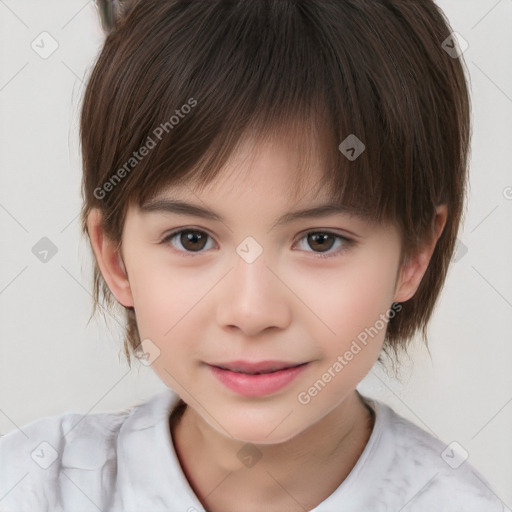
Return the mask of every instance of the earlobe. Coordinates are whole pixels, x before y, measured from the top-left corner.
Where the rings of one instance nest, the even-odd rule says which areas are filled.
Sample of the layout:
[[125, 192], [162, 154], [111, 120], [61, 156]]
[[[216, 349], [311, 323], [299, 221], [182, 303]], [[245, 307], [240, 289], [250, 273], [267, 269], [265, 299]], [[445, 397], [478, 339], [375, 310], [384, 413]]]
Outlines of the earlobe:
[[395, 291], [395, 295], [394, 302], [405, 302], [414, 296], [428, 267], [437, 242], [445, 226], [447, 218], [447, 209], [445, 205], [442, 205], [437, 208], [433, 236], [429, 242], [423, 245], [417, 253], [413, 255], [405, 262], [400, 270]]
[[116, 244], [105, 235], [102, 225], [102, 217], [101, 212], [97, 209], [92, 209], [88, 217], [87, 226], [92, 248], [100, 271], [108, 287], [119, 303], [125, 307], [133, 307], [133, 299], [127, 273], [126, 268], [119, 250], [117, 249]]

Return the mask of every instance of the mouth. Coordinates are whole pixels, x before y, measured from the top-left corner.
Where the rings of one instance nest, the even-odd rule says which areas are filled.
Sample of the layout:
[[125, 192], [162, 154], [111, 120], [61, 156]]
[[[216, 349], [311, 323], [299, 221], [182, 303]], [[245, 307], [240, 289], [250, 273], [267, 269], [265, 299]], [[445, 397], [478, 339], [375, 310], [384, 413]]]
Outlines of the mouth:
[[237, 362], [213, 364], [210, 366], [214, 366], [223, 370], [250, 375], [256, 375], [272, 373], [298, 367], [308, 363], [291, 363], [276, 361], [265, 361], [253, 363], [239, 361], [235, 361]]
[[285, 387], [301, 374], [310, 363], [299, 363], [275, 361], [265, 361], [254, 363], [239, 361], [227, 363], [217, 363], [208, 365], [213, 376], [228, 389], [243, 396], [254, 397], [271, 394]]

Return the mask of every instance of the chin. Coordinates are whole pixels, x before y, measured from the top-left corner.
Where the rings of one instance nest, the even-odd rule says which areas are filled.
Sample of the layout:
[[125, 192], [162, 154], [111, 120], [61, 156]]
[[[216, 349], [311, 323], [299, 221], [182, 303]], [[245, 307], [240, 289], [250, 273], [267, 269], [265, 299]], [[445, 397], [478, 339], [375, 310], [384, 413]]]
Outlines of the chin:
[[292, 425], [289, 421], [285, 420], [287, 414], [248, 414], [240, 409], [240, 414], [233, 415], [232, 409], [229, 414], [219, 416], [219, 422], [226, 428], [224, 430], [216, 424], [210, 424], [223, 435], [227, 435], [236, 440], [244, 443], [261, 444], [278, 444], [283, 443], [292, 439], [301, 433], [307, 426], [301, 429], [299, 425]]
[[245, 428], [243, 426], [235, 432], [231, 432], [234, 438], [244, 443], [248, 443], [258, 445], [274, 445], [284, 443], [292, 439], [298, 435], [301, 431], [283, 432], [277, 434], [271, 433], [269, 436], [269, 429], [264, 427], [260, 429], [254, 428], [254, 424]]

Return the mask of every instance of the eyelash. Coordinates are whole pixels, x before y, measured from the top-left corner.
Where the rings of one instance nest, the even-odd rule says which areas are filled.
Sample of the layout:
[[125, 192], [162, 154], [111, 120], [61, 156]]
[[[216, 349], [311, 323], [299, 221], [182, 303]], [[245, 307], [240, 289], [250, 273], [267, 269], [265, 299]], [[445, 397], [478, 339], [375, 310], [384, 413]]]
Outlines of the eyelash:
[[[355, 240], [346, 237], [330, 231], [324, 230], [313, 230], [305, 233], [299, 240], [299, 241], [311, 234], [321, 234], [333, 236], [343, 242], [343, 247], [332, 253], [314, 253], [314, 251], [305, 251], [308, 252], [313, 252], [316, 258], [324, 259], [339, 256], [348, 250], [348, 249], [356, 244]], [[165, 244], [169, 243], [175, 236], [185, 232], [198, 232], [212, 238], [208, 233], [202, 230], [194, 228], [181, 228], [170, 233], [163, 238], [160, 243]], [[193, 257], [200, 254], [205, 251], [197, 251], [196, 253], [178, 250], [176, 250], [180, 256], [187, 257]]]

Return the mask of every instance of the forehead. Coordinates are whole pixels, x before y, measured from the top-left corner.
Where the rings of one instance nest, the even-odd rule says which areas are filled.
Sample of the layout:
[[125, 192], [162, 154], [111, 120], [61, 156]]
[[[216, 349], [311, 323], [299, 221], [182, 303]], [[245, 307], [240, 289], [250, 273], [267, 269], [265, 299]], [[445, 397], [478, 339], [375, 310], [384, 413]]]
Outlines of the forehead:
[[[152, 180], [145, 180], [149, 190], [143, 191], [134, 199], [128, 201], [127, 210], [133, 205], [138, 212], [182, 213], [215, 219], [188, 206], [200, 206], [205, 211], [224, 213], [225, 218], [249, 212], [253, 215], [277, 219], [302, 210], [309, 210], [328, 205], [318, 216], [341, 212], [373, 224], [379, 220], [375, 213], [375, 196], [369, 200], [368, 188], [363, 184], [365, 175], [342, 160], [335, 140], [327, 133], [302, 124], [281, 125], [265, 130], [258, 130], [252, 127], [239, 136], [223, 157], [225, 145], [214, 144], [190, 170], [175, 179], [169, 166], [159, 168], [160, 175], [154, 174]], [[214, 159], [222, 155], [220, 163]], [[181, 203], [172, 205], [168, 202]]]
[[163, 188], [154, 198], [158, 200], [169, 196], [190, 199], [201, 196], [222, 202], [245, 201], [273, 201], [285, 205], [323, 200], [330, 201], [333, 195], [331, 187], [325, 184], [325, 171], [322, 161], [317, 157], [318, 152], [313, 146], [309, 151], [299, 150], [297, 143], [285, 135], [277, 139], [267, 139], [248, 137], [242, 140], [216, 176], [206, 184], [192, 178], [188, 183], [171, 185]]
[[231, 215], [230, 211], [236, 212], [235, 216], [240, 218], [249, 213], [258, 217], [272, 219], [271, 229], [286, 225], [295, 221], [341, 214], [359, 219], [367, 223], [372, 220], [364, 213], [335, 200], [331, 189], [324, 184], [325, 174], [319, 161], [310, 158], [306, 168], [297, 157], [297, 153], [290, 145], [271, 142], [262, 142], [246, 141], [232, 156], [217, 176], [205, 186], [200, 187], [192, 183], [169, 186], [141, 206], [142, 213], [153, 213], [187, 215], [225, 223]]

